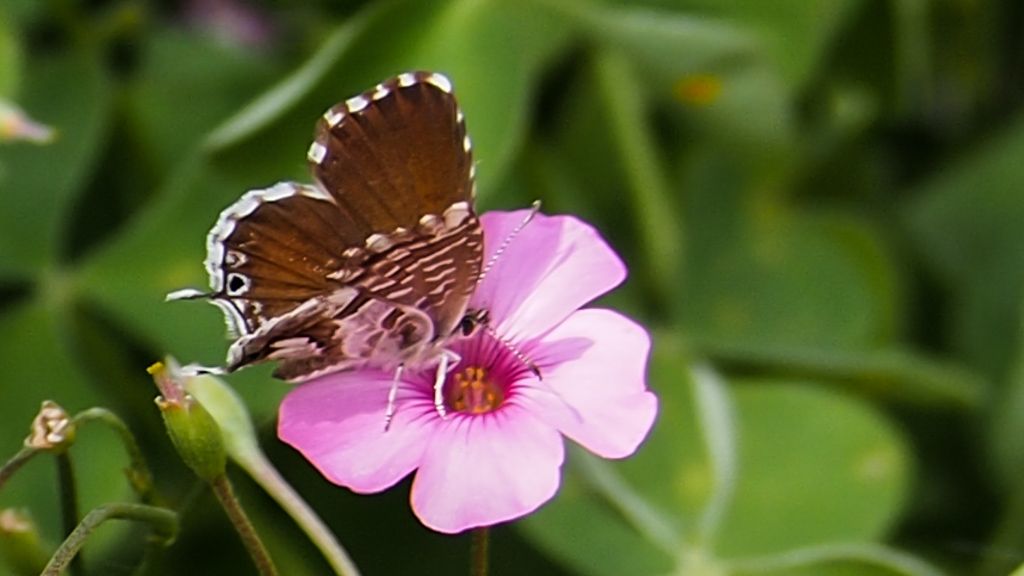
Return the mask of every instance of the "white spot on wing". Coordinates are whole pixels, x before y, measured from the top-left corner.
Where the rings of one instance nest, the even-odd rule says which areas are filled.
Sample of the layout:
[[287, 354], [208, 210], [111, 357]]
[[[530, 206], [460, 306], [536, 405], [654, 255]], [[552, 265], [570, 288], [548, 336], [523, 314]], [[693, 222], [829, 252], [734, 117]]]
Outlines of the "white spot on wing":
[[375, 233], [367, 237], [365, 242], [366, 248], [372, 252], [379, 253], [390, 248], [393, 244], [393, 240], [388, 236], [383, 234]]
[[350, 98], [344, 102], [350, 113], [356, 113], [362, 110], [368, 106], [371, 101], [364, 96], [361, 95]]
[[397, 77], [399, 85], [402, 87], [406, 87], [411, 86], [417, 82], [414, 73], [403, 73]]
[[378, 84], [375, 89], [372, 95], [372, 99], [376, 101], [384, 98], [391, 92], [388, 88], [382, 84]]
[[450, 229], [460, 225], [470, 216], [470, 208], [468, 203], [463, 201], [454, 203], [444, 211], [444, 222], [446, 227]]
[[308, 150], [307, 157], [310, 161], [316, 164], [322, 163], [327, 154], [327, 148], [318, 142], [314, 141]]
[[439, 88], [446, 93], [452, 93], [452, 85], [449, 79], [443, 75], [436, 73], [431, 73], [423, 80]]
[[323, 189], [317, 186], [303, 186], [299, 189], [299, 193], [304, 196], [313, 199], [327, 201], [333, 203], [335, 202], [333, 197]]
[[323, 117], [328, 126], [332, 128], [337, 126], [341, 122], [344, 117], [344, 113], [332, 107], [326, 111]]
[[244, 253], [233, 250], [228, 250], [224, 257], [224, 265], [228, 267], [238, 267], [247, 264], [248, 258]]
[[247, 195], [252, 194], [256, 201], [256, 205], [246, 215], [250, 214], [257, 207], [260, 202], [274, 202], [294, 196], [298, 193], [297, 187], [289, 183], [279, 183], [268, 189], [259, 190], [248, 193]]

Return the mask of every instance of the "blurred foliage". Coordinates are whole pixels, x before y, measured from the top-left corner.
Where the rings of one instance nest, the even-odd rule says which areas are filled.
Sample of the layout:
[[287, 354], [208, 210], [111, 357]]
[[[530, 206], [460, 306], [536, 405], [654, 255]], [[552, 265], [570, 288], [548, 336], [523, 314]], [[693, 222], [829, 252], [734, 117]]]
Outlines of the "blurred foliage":
[[[247, 189], [286, 179], [307, 180], [304, 156], [314, 121], [330, 105], [406, 69], [446, 72], [456, 85], [479, 161], [480, 210], [523, 206], [540, 197], [547, 212], [573, 212], [597, 225], [628, 261], [632, 279], [606, 301], [648, 324], [657, 342], [649, 377], [663, 404], [653, 435], [633, 459], [612, 464], [572, 451], [558, 497], [531, 517], [493, 534], [495, 574], [1007, 574], [1024, 561], [1024, 120], [1024, 5], [1010, 0], [477, 0], [284, 3], [270, 0], [7, 0], [0, 4], [0, 95], [60, 133], [52, 145], [0, 144], [0, 454], [14, 455], [41, 400], [51, 397], [74, 411], [98, 404], [118, 411], [138, 433], [162, 491], [182, 516], [182, 535], [151, 574], [234, 574], [249, 561], [209, 494], [197, 488], [163, 436], [145, 366], [167, 352], [187, 361], [217, 363], [226, 349], [220, 312], [202, 303], [162, 303], [165, 292], [203, 284], [204, 235], [220, 210]], [[329, 522], [366, 574], [461, 573], [469, 543], [431, 533], [415, 522], [406, 505], [408, 481], [383, 495], [358, 497], [329, 485], [273, 437], [274, 409], [286, 388], [260, 367], [231, 377], [261, 425], [270, 455]], [[284, 574], [326, 574], [311, 545], [265, 495], [239, 475], [239, 490]], [[119, 471], [127, 462], [113, 434], [89, 431], [73, 451], [85, 507], [131, 498]], [[0, 494], [0, 506], [28, 508], [50, 544], [60, 539], [53, 466], [40, 459], [23, 469]], [[111, 527], [84, 550], [93, 574], [131, 574], [139, 555], [139, 535]]]

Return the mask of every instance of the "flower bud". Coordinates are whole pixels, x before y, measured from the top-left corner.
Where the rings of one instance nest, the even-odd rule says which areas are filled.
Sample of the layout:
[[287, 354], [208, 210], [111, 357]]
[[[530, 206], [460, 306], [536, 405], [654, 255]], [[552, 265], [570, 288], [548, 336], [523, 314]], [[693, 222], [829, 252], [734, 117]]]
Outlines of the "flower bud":
[[199, 477], [206, 481], [211, 482], [224, 474], [226, 467], [226, 454], [220, 427], [207, 410], [193, 397], [184, 391], [183, 384], [184, 377], [174, 362], [170, 359], [167, 365], [158, 362], [149, 368], [148, 372], [153, 376], [163, 395], [156, 398], [156, 403], [161, 412], [169, 435], [176, 449], [183, 460]]
[[42, 404], [39, 412], [33, 420], [30, 430], [30, 434], [23, 443], [28, 447], [57, 453], [61, 453], [65, 451], [75, 442], [76, 426], [64, 408], [52, 401], [46, 400]]
[[0, 513], [0, 555], [6, 562], [11, 574], [40, 574], [48, 561], [49, 554], [43, 547], [37, 526], [27, 511], [15, 509], [2, 509]]
[[186, 379], [184, 384], [186, 391], [202, 403], [220, 427], [226, 451], [230, 457], [236, 461], [243, 462], [251, 460], [254, 455], [258, 456], [260, 452], [256, 435], [252, 421], [246, 406], [236, 392], [222, 380], [214, 376], [204, 374]]

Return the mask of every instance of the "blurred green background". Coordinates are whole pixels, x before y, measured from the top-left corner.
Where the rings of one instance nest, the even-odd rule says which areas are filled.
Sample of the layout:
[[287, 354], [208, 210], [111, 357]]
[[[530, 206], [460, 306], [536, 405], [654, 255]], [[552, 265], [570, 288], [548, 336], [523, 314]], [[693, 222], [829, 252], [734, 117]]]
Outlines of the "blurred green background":
[[[656, 348], [648, 380], [663, 402], [653, 434], [632, 460], [610, 463], [570, 451], [560, 494], [537, 514], [493, 533], [494, 574], [747, 574], [852, 575], [1007, 574], [1024, 561], [1024, 190], [1024, 4], [1011, 0], [588, 0], [314, 1], [298, 6], [279, 0], [1, 0], [0, 5], [0, 96], [60, 133], [51, 145], [0, 142], [0, 460], [15, 454], [42, 399], [55, 399], [73, 412], [99, 404], [119, 413], [139, 436], [162, 493], [183, 521], [182, 534], [150, 574], [246, 574], [252, 567], [222, 513], [179, 461], [164, 434], [145, 366], [169, 352], [185, 362], [219, 363], [227, 347], [219, 310], [199, 302], [163, 303], [169, 290], [204, 285], [204, 236], [220, 211], [247, 190], [287, 179], [309, 181], [304, 157], [316, 118], [332, 104], [410, 68], [443, 71], [453, 79], [475, 144], [481, 210], [526, 206], [539, 197], [548, 213], [573, 213], [597, 225], [630, 265], [630, 281], [602, 303], [620, 308], [651, 328]], [[329, 523], [365, 574], [466, 573], [468, 538], [437, 535], [420, 526], [407, 507], [408, 481], [379, 496], [356, 496], [330, 485], [274, 437], [274, 411], [286, 388], [262, 366], [228, 378], [251, 406], [272, 459]], [[265, 494], [235, 468], [231, 476], [284, 575], [328, 574], [314, 548]], [[83, 429], [72, 453], [85, 507], [133, 499], [120, 471], [128, 463], [113, 433], [99, 426]], [[50, 545], [60, 541], [53, 461], [38, 457], [0, 492], [0, 507], [28, 508]], [[142, 550], [142, 531], [109, 526], [84, 551], [92, 574], [133, 574]]]

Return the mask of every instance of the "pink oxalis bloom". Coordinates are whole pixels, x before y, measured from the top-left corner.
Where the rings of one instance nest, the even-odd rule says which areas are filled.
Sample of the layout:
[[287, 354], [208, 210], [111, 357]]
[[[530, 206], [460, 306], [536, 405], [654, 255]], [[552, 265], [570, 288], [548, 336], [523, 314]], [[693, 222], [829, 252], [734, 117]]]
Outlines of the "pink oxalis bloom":
[[[462, 360], [449, 373], [443, 390], [449, 417], [438, 416], [433, 399], [434, 369], [402, 374], [396, 413], [388, 432], [382, 424], [393, 374], [369, 370], [329, 374], [300, 385], [286, 396], [280, 408], [278, 436], [301, 452], [329, 481], [365, 494], [385, 490], [415, 470], [410, 503], [416, 515], [428, 527], [448, 534], [528, 515], [553, 496], [558, 489], [566, 436], [602, 458], [621, 458], [632, 454], [650, 430], [657, 412], [657, 399], [645, 386], [645, 370], [651, 341], [644, 329], [618, 312], [580, 307], [624, 281], [626, 271], [623, 263], [593, 228], [572, 217], [539, 215], [513, 240], [474, 293], [470, 309], [489, 309], [492, 331], [536, 364], [544, 380], [539, 380], [512, 350], [484, 329], [450, 347]], [[481, 216], [486, 241], [484, 262], [525, 216], [525, 211], [505, 213], [493, 212]]]

